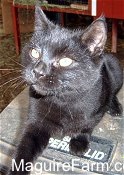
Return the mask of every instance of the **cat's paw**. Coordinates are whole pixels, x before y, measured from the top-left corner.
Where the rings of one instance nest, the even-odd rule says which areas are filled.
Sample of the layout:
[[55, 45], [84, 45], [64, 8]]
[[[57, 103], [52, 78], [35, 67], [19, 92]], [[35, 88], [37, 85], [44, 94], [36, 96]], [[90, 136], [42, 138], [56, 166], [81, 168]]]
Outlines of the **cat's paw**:
[[72, 138], [69, 145], [70, 151], [71, 154], [75, 155], [80, 156], [86, 152], [88, 150], [89, 146], [89, 140], [86, 135], [82, 135], [75, 138]]
[[106, 112], [109, 114], [114, 117], [122, 116], [123, 114], [123, 109], [121, 104], [119, 104], [115, 107], [108, 108], [110, 109]]
[[121, 116], [122, 116], [123, 112], [123, 110], [122, 106], [119, 102], [117, 97], [115, 95], [107, 108], [107, 113], [111, 115], [112, 116], [116, 116], [114, 117]]

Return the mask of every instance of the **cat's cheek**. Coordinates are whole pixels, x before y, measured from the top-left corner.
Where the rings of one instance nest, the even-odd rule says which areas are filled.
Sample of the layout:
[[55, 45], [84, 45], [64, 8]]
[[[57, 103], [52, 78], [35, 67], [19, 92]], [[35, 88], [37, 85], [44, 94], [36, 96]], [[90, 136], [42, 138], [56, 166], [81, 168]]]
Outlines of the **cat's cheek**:
[[32, 71], [31, 69], [25, 69], [25, 71], [23, 71], [24, 78], [28, 84], [32, 84], [36, 82], [36, 80], [35, 76]]

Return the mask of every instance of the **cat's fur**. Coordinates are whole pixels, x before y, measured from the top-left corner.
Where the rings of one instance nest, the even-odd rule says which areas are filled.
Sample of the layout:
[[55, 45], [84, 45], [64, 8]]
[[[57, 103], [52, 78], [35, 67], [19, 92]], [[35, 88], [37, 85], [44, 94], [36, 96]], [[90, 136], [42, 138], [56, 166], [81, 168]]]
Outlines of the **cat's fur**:
[[[99, 123], [103, 116], [108, 110], [111, 115], [121, 114], [122, 110], [121, 106], [116, 96], [122, 85], [122, 70], [119, 65], [118, 61], [113, 55], [104, 53], [104, 47], [106, 42], [107, 34], [106, 23], [104, 17], [100, 17], [95, 21], [84, 31], [80, 30], [72, 31], [61, 27], [50, 22], [44, 14], [40, 7], [36, 6], [35, 13], [35, 31], [30, 41], [23, 50], [22, 59], [22, 64], [26, 67], [23, 73], [24, 78], [30, 86], [30, 101], [27, 125], [26, 126], [20, 142], [17, 148], [15, 157], [17, 165], [23, 158], [27, 162], [32, 162], [38, 153], [42, 153], [48, 144], [49, 138], [54, 136], [57, 134], [63, 136], [67, 135], [71, 136], [70, 147], [71, 154], [81, 155], [80, 154], [86, 151], [89, 145], [89, 140], [94, 127]], [[73, 59], [73, 63], [68, 67], [60, 67], [58, 63], [60, 58], [67, 57]], [[41, 53], [40, 59], [36, 60], [31, 58], [29, 53], [31, 48], [38, 48]], [[8, 175], [24, 175], [29, 174], [25, 172], [16, 172], [9, 171]]]

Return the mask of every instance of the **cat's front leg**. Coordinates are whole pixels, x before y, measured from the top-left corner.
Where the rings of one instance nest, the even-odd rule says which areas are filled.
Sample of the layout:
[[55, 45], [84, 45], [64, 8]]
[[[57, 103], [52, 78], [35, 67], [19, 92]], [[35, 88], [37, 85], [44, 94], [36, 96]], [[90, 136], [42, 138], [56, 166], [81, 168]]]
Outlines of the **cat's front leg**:
[[19, 171], [18, 171], [15, 166], [14, 169], [11, 168], [8, 173], [8, 175], [26, 175], [30, 173], [25, 170], [26, 166], [26, 163], [29, 162], [33, 162], [34, 158], [36, 158], [36, 155], [44, 150], [48, 144], [50, 136], [50, 135], [47, 130], [43, 127], [40, 128], [35, 125], [37, 124], [29, 124], [26, 128], [23, 134], [20, 142], [17, 148], [15, 156], [15, 160], [14, 160], [18, 168], [22, 159], [24, 160], [24, 170], [20, 165]]

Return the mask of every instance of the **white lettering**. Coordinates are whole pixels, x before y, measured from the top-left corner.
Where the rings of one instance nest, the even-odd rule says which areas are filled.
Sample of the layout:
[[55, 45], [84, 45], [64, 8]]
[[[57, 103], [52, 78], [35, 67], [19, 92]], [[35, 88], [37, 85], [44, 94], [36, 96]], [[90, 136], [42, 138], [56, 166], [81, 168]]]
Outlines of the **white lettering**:
[[88, 163], [83, 163], [82, 166], [82, 171], [90, 171], [90, 164]]
[[57, 164], [56, 169], [57, 167], [56, 171], [59, 171], [60, 167], [62, 167], [62, 163], [61, 162], [57, 162]]
[[68, 143], [64, 150], [68, 152], [69, 152], [69, 145]]
[[[96, 171], [100, 172], [98, 171], [105, 172], [105, 171], [108, 172], [109, 170], [109, 164], [107, 163], [103, 163], [97, 162], [96, 165]], [[94, 169], [95, 169], [95, 168], [94, 167]]]
[[90, 149], [83, 155], [90, 158], [91, 156], [91, 149]]
[[63, 171], [69, 171], [71, 166], [70, 165], [68, 162], [66, 162], [62, 164], [62, 167]]
[[94, 168], [96, 165], [96, 163], [91, 163], [90, 167], [91, 171], [94, 171], [95, 168]]
[[91, 158], [94, 158], [97, 153], [96, 149], [91, 156]]
[[56, 171], [56, 161], [57, 160], [53, 159], [52, 170], [55, 171]]
[[54, 140], [53, 138], [50, 138], [49, 141], [50, 145]]
[[33, 164], [30, 162], [28, 162], [24, 165], [26, 165], [25, 168], [26, 171], [33, 171]]
[[[24, 171], [24, 159], [21, 159], [20, 163], [18, 167], [17, 166], [15, 159], [12, 159], [12, 171], [15, 171], [14, 168], [15, 167], [17, 171], [19, 171], [21, 167], [21, 171]], [[16, 166], [14, 166], [14, 165], [15, 165]]]
[[42, 173], [43, 169], [43, 165], [42, 162], [36, 162], [34, 166], [35, 171], [38, 173]]
[[123, 164], [119, 162], [116, 162], [115, 165], [115, 170], [118, 172], [123, 170]]
[[105, 154], [103, 152], [97, 151], [99, 152], [95, 155], [94, 159], [98, 160], [102, 160], [104, 158]]
[[80, 164], [75, 162], [78, 161], [79, 162], [81, 160], [79, 159], [72, 159], [72, 171], [74, 171], [74, 167], [76, 166], [80, 166], [78, 165]]
[[65, 150], [63, 149], [67, 146], [67, 142], [61, 141], [59, 145], [58, 144], [57, 149], [58, 149]]
[[58, 145], [61, 141], [57, 139], [55, 139], [51, 144], [50, 146], [54, 148], [57, 148]]
[[51, 161], [48, 165], [46, 162], [42, 165], [44, 165], [44, 169], [42, 170], [47, 171], [51, 172], [52, 170]]

